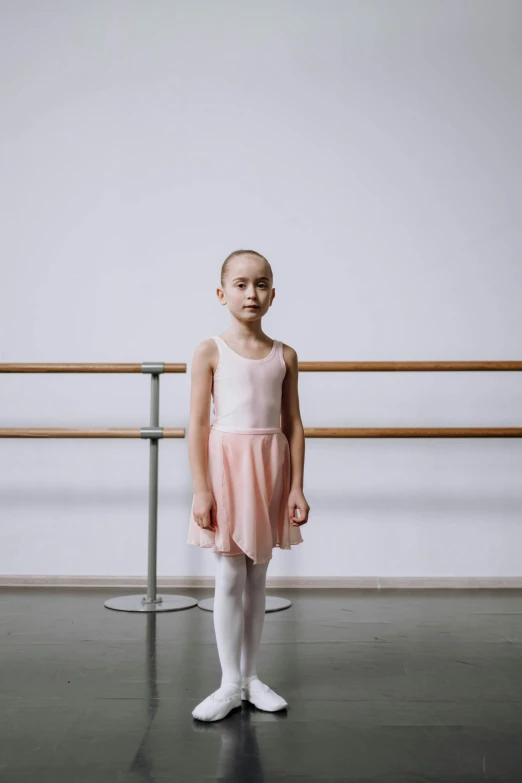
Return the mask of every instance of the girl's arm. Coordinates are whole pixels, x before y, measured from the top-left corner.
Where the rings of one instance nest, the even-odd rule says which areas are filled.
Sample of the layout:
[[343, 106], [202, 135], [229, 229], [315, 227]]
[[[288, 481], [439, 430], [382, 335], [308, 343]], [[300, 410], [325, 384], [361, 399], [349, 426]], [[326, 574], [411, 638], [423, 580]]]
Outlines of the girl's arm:
[[196, 347], [193, 357], [191, 372], [190, 414], [189, 422], [188, 443], [189, 458], [193, 484], [194, 493], [203, 492], [209, 492], [207, 454], [210, 423], [210, 407], [212, 380], [212, 361], [213, 351], [212, 340], [205, 340]]
[[304, 455], [305, 447], [304, 429], [301, 418], [298, 391], [298, 359], [296, 351], [284, 343], [283, 353], [287, 369], [285, 377], [283, 381], [281, 413], [281, 427], [289, 442], [291, 457], [291, 488], [303, 490]]
[[298, 358], [294, 349], [287, 345], [283, 344], [283, 354], [287, 368], [283, 383], [281, 413], [281, 427], [289, 443], [291, 460], [291, 484], [288, 499], [288, 513], [291, 524], [299, 526], [306, 523], [308, 519], [310, 508], [303, 494], [303, 478], [305, 443], [304, 430], [301, 419], [298, 392]]

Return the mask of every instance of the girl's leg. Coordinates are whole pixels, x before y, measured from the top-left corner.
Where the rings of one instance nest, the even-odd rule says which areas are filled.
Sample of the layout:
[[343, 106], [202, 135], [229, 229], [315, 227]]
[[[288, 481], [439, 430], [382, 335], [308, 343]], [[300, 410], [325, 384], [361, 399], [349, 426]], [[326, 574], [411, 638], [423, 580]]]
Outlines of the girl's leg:
[[214, 625], [219, 657], [222, 670], [222, 678], [221, 687], [199, 704], [192, 712], [193, 717], [205, 721], [214, 721], [223, 718], [234, 708], [241, 706], [241, 681], [240, 658], [244, 627], [242, 599], [246, 576], [246, 555], [228, 556], [214, 553], [216, 565], [214, 608]]
[[241, 682], [240, 655], [244, 631], [244, 619], [242, 599], [246, 578], [246, 558], [244, 554], [231, 556], [227, 556], [214, 553], [216, 565], [214, 608], [214, 625], [219, 657], [222, 670], [222, 679], [221, 684], [231, 683], [240, 686]]
[[266, 579], [269, 562], [260, 564], [254, 564], [252, 559], [246, 556], [246, 582], [243, 596], [244, 628], [243, 642], [241, 652], [241, 670], [242, 684], [257, 674], [256, 665], [265, 617], [266, 593]]
[[256, 665], [265, 615], [266, 591], [266, 578], [269, 562], [255, 565], [251, 559], [247, 557], [247, 576], [243, 599], [244, 615], [244, 635], [241, 653], [242, 698], [249, 701], [262, 710], [274, 712], [286, 708], [288, 705], [284, 698], [275, 692], [258, 678]]

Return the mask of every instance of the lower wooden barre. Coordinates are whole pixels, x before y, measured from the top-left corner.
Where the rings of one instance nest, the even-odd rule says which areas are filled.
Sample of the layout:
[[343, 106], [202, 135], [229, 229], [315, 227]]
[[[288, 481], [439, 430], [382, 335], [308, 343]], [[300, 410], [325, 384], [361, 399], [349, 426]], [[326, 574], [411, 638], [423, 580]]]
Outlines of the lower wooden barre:
[[[522, 437], [522, 427], [482, 427], [470, 428], [460, 427], [450, 428], [446, 427], [432, 428], [415, 427], [411, 428], [380, 428], [304, 428], [304, 435], [308, 438], [485, 438], [517, 438]], [[0, 428], [0, 438], [141, 438], [141, 428], [56, 428]], [[185, 428], [176, 428], [167, 427], [162, 428], [163, 438], [185, 438]]]
[[[141, 428], [137, 427], [131, 428], [0, 428], [0, 438], [118, 438], [141, 438]], [[185, 428], [171, 428], [167, 427], [162, 429], [163, 433], [163, 438], [185, 438]], [[146, 440], [149, 438], [142, 438]]]
[[304, 428], [305, 437], [314, 438], [465, 438], [476, 437], [505, 438], [522, 437], [522, 427], [478, 427], [474, 428], [458, 427], [450, 428], [446, 427], [432, 428], [417, 427], [409, 428], [380, 428]]

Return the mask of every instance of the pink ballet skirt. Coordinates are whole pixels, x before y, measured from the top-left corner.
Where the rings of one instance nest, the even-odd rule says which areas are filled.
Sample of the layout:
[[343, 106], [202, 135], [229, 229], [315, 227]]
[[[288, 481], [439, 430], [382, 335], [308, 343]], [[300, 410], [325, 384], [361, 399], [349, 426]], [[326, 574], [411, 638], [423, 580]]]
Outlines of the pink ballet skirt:
[[281, 429], [264, 433], [224, 432], [210, 427], [208, 449], [209, 484], [216, 503], [215, 523], [217, 527], [216, 531], [201, 528], [195, 521], [191, 511], [187, 543], [201, 546], [226, 555], [246, 554], [256, 563], [263, 563], [272, 559], [272, 549], [276, 546], [286, 550], [303, 541], [299, 526], [290, 525], [288, 509], [288, 499], [290, 476], [290, 454], [288, 441]]
[[[186, 543], [206, 548], [223, 555], [247, 554], [255, 564], [271, 560], [273, 547], [289, 550], [292, 546], [303, 542], [300, 527], [290, 522], [288, 507], [291, 469], [289, 441], [280, 426], [245, 426], [246, 423], [274, 423], [276, 410], [280, 414], [281, 384], [286, 368], [282, 354], [282, 343], [275, 341], [271, 354], [263, 360], [250, 360], [235, 353], [221, 338], [216, 337], [220, 352], [220, 361], [213, 381], [222, 380], [221, 386], [213, 385], [214, 406], [219, 399], [221, 414], [210, 427], [208, 441], [208, 483], [216, 504], [213, 520], [217, 527], [215, 531], [199, 527], [193, 516], [193, 499]], [[254, 405], [256, 414], [251, 413]]]

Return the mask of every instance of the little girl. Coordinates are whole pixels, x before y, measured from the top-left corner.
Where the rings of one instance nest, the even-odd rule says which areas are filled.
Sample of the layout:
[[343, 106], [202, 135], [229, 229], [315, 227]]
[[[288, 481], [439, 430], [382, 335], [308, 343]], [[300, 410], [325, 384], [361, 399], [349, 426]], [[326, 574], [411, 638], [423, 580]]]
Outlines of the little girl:
[[[221, 336], [216, 336], [199, 344], [194, 352], [191, 375], [191, 393], [188, 444], [194, 491], [187, 543], [213, 549], [216, 568], [214, 610], [214, 626], [222, 674], [221, 687], [198, 705], [192, 712], [193, 717], [205, 721], [220, 720], [246, 699], [260, 709], [273, 712], [289, 706], [285, 700], [257, 678], [256, 662], [265, 617], [266, 575], [274, 546], [287, 550], [303, 541], [299, 526], [307, 522], [310, 508], [303, 495], [304, 433], [298, 401], [298, 361], [296, 351], [277, 340], [270, 340], [262, 331], [261, 320], [272, 304], [275, 294], [272, 270], [267, 260], [255, 251], [238, 250], [229, 255], [221, 268], [221, 287], [216, 290], [222, 305], [228, 305], [231, 315], [231, 327]], [[210, 397], [214, 404], [214, 423], [209, 427]]]

